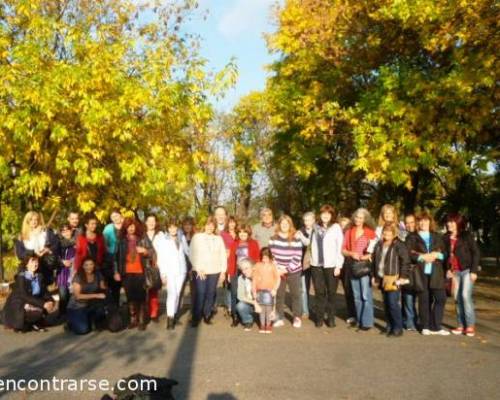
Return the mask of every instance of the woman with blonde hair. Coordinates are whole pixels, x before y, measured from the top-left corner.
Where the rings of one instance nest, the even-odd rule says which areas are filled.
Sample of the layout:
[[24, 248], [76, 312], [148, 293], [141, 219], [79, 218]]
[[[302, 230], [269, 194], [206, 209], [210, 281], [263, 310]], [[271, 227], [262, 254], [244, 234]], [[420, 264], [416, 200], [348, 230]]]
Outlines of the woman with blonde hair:
[[395, 206], [390, 204], [386, 204], [381, 207], [378, 219], [378, 225], [376, 228], [375, 233], [379, 241], [382, 237], [382, 232], [385, 225], [390, 224], [394, 224], [398, 228], [397, 232], [399, 236], [399, 219], [398, 212]]
[[22, 223], [21, 233], [17, 244], [16, 245], [16, 254], [19, 259], [23, 260], [27, 252], [31, 251], [36, 256], [40, 257], [47, 252], [46, 245], [47, 236], [42, 215], [35, 211], [29, 211], [25, 216]]
[[302, 242], [296, 238], [296, 231], [292, 220], [288, 215], [284, 215], [279, 218], [276, 228], [275, 234], [269, 241], [269, 247], [277, 265], [281, 279], [277, 294], [276, 305], [277, 317], [274, 323], [274, 327], [279, 327], [284, 325], [284, 310], [286, 287], [288, 285], [292, 299], [293, 327], [300, 328], [302, 324], [301, 318], [302, 314], [301, 293], [302, 251]]
[[19, 260], [23, 260], [28, 256], [37, 256], [40, 260], [40, 271], [44, 278], [45, 284], [49, 285], [53, 282], [55, 269], [59, 266], [57, 255], [58, 251], [58, 242], [57, 237], [52, 230], [46, 228], [42, 214], [35, 211], [29, 211], [24, 217], [22, 225], [21, 234], [15, 245], [16, 251], [16, 255]]

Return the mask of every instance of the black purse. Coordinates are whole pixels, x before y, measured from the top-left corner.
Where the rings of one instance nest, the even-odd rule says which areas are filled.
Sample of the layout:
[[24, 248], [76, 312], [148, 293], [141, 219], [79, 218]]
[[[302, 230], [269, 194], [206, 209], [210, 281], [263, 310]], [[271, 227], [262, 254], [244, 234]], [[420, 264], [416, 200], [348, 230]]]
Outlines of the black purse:
[[47, 270], [52, 271], [56, 270], [60, 265], [60, 261], [56, 255], [49, 253], [48, 254], [44, 254], [41, 259], [41, 262], [42, 266], [46, 268]]
[[371, 274], [371, 266], [370, 262], [366, 261], [360, 261], [354, 260], [351, 265], [351, 269], [352, 277], [358, 279]]
[[424, 291], [424, 283], [422, 275], [417, 265], [413, 265], [410, 273], [409, 274], [409, 278], [410, 282], [409, 284], [404, 286], [405, 289], [408, 290], [412, 291], [416, 293], [420, 293]]
[[161, 289], [162, 285], [162, 282], [159, 269], [151, 266], [147, 266], [145, 269], [145, 278], [146, 288], [149, 289], [157, 290]]

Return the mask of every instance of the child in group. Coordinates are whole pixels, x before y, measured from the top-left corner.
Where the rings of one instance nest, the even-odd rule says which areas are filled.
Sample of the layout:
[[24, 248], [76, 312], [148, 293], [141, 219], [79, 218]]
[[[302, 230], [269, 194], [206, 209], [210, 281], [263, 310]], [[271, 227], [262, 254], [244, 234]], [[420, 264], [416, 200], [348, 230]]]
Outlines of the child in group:
[[254, 297], [258, 306], [256, 310], [260, 315], [260, 333], [272, 333], [272, 316], [274, 308], [276, 295], [280, 282], [280, 276], [272, 254], [268, 247], [264, 247], [260, 253], [261, 262], [256, 264], [253, 271], [252, 288]]

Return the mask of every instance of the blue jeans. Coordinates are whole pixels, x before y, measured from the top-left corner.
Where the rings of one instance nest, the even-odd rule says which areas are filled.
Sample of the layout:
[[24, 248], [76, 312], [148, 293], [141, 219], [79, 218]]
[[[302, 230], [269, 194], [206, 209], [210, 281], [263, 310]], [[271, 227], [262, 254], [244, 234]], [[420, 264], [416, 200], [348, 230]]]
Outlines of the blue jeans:
[[473, 283], [470, 276], [470, 270], [466, 270], [457, 272], [454, 272], [453, 282], [454, 286], [453, 294], [455, 302], [457, 319], [457, 323], [460, 328], [473, 327], [475, 324], [475, 314], [474, 305], [472, 297], [473, 287]]
[[356, 311], [357, 320], [360, 327], [367, 328], [373, 327], [374, 323], [374, 315], [372, 291], [370, 283], [370, 275], [358, 279], [354, 278], [351, 278], [351, 283]]
[[400, 304], [400, 291], [386, 291], [382, 290], [382, 292], [384, 303], [384, 307], [388, 328], [388, 332], [399, 332], [403, 330], [402, 312]]
[[238, 278], [238, 274], [236, 274], [236, 275], [230, 278], [230, 281], [228, 286], [226, 289], [226, 303], [228, 310], [229, 311], [230, 311], [232, 315], [235, 315], [237, 311], [236, 307], [237, 301], [238, 303], [237, 294]]
[[305, 314], [309, 315], [309, 296], [311, 280], [311, 270], [310, 268], [308, 269], [303, 271], [301, 280], [302, 294], [302, 310], [303, 314]]
[[416, 310], [415, 306], [416, 302], [416, 296], [412, 291], [407, 291], [403, 289], [402, 293], [403, 315], [403, 324], [406, 329], [416, 329], [417, 320], [416, 315]]
[[254, 319], [253, 318], [254, 307], [250, 304], [242, 301], [239, 301], [236, 306], [236, 310], [243, 324], [248, 324], [253, 323]]
[[66, 313], [67, 305], [69, 301], [71, 295], [67, 286], [59, 286], [58, 289], [60, 299], [59, 302], [59, 315], [63, 315]]
[[92, 329], [92, 325], [100, 322], [104, 320], [105, 316], [105, 312], [103, 307], [85, 307], [81, 308], [75, 308], [77, 309], [69, 308], [67, 310], [67, 317], [68, 323], [70, 330], [77, 334], [83, 335], [89, 333]]
[[220, 273], [212, 274], [207, 274], [204, 280], [200, 279], [195, 272], [195, 301], [193, 309], [193, 321], [200, 321], [202, 317], [209, 318], [211, 315], [215, 302], [215, 298], [218, 280], [219, 280]]

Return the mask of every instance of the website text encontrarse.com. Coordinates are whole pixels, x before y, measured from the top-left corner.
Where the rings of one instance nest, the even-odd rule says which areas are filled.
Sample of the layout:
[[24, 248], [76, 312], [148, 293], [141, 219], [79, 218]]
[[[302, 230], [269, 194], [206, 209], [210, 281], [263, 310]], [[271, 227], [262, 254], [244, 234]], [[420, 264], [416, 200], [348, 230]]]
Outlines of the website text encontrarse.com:
[[7, 392], [26, 391], [35, 392], [39, 391], [52, 392], [75, 392], [98, 391], [112, 391], [115, 387], [121, 391], [125, 390], [136, 391], [150, 391], [155, 392], [157, 389], [157, 381], [154, 379], [133, 379], [127, 380], [121, 379], [113, 386], [108, 379], [70, 379], [53, 377], [50, 379], [4, 379], [0, 378], [0, 392]]

